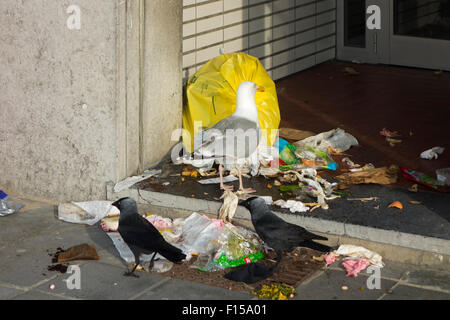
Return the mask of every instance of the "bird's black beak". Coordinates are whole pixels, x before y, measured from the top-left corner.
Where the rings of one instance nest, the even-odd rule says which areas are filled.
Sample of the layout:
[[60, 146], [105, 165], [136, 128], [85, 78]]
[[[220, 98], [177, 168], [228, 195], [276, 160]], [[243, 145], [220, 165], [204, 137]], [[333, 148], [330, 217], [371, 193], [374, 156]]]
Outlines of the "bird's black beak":
[[240, 205], [246, 207], [248, 210], [251, 201], [254, 199], [258, 198], [256, 197], [251, 197], [241, 202]]
[[112, 203], [111, 205], [117, 207], [120, 211], [120, 202], [128, 197], [123, 197], [125, 198], [121, 198]]

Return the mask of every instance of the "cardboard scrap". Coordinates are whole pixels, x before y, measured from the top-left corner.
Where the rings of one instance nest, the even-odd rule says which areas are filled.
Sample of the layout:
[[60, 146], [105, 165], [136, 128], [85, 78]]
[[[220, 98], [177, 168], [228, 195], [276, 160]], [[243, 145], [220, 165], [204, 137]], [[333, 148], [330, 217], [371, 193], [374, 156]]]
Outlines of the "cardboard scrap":
[[100, 259], [93, 245], [86, 244], [83, 244], [72, 247], [64, 252], [59, 253], [57, 261], [59, 263], [77, 260], [98, 260]]
[[288, 140], [292, 140], [296, 141], [304, 139], [315, 135], [315, 133], [308, 131], [301, 130], [290, 128], [280, 128], [279, 131], [279, 135], [280, 137]]
[[397, 177], [398, 167], [394, 165], [389, 166], [391, 167], [385, 167], [370, 169], [362, 171], [345, 173], [336, 177], [340, 184], [367, 184], [371, 183], [387, 185], [385, 184], [392, 184], [397, 181]]

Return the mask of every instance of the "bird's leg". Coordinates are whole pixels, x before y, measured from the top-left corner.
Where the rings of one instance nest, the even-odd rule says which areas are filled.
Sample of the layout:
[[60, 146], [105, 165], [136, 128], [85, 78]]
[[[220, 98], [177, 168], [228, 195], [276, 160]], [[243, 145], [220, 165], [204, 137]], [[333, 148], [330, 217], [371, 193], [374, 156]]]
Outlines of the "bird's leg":
[[155, 256], [157, 252], [155, 251], [150, 261], [149, 266], [149, 270], [151, 271], [153, 269], [154, 261]]
[[137, 262], [131, 271], [126, 271], [124, 274], [124, 276], [132, 276], [138, 278], [140, 277], [133, 272], [136, 270], [136, 269], [139, 263], [140, 262]]
[[223, 175], [224, 169], [222, 165], [223, 164], [219, 164], [219, 169], [220, 185], [220, 189], [223, 190], [228, 190], [232, 191], [234, 187], [229, 185], [225, 185], [223, 182]]
[[241, 168], [238, 168], [239, 182], [239, 191], [243, 193], [253, 193], [257, 191], [251, 188], [244, 188], [243, 185], [242, 177], [242, 173], [240, 169]]

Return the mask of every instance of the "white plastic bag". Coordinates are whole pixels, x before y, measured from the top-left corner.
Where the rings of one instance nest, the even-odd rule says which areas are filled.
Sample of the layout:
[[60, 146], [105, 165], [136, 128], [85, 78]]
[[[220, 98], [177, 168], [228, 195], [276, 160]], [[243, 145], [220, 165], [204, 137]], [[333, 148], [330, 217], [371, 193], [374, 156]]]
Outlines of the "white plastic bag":
[[181, 241], [180, 243], [183, 248], [185, 253], [192, 254], [194, 253], [199, 254], [206, 254], [207, 246], [210, 241], [215, 239], [218, 237], [220, 229], [212, 220], [206, 217], [194, 212], [185, 221], [182, 227]]

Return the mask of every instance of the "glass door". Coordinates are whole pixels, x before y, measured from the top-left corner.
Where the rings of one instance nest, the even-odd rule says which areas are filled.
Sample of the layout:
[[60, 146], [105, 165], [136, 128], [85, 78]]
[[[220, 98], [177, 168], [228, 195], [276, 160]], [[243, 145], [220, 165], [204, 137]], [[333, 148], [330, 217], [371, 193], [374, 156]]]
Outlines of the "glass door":
[[368, 63], [378, 63], [408, 66], [450, 71], [450, 0], [337, 0], [337, 58], [341, 60]]
[[389, 11], [388, 2], [380, 0], [342, 0], [337, 2], [337, 57], [341, 60], [352, 61], [364, 63], [389, 63], [389, 17], [386, 13]]
[[444, 70], [450, 70], [450, 0], [395, 0], [391, 2], [391, 6], [392, 18], [390, 44], [391, 49], [390, 58], [392, 64], [412, 66]]

